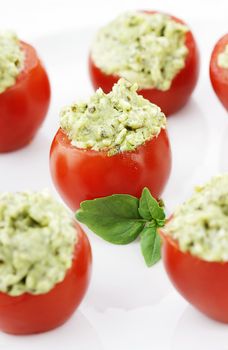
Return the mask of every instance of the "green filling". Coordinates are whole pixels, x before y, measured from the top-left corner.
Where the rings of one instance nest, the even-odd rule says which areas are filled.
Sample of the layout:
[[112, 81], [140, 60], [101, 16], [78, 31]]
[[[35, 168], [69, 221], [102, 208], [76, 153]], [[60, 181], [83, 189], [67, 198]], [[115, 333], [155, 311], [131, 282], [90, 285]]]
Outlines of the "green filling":
[[173, 79], [177, 74], [185, 65], [185, 61], [188, 51], [185, 45], [185, 38], [188, 31], [187, 27], [173, 20], [167, 15], [158, 13], [152, 14], [134, 12], [132, 13], [126, 13], [120, 16], [99, 31], [92, 48], [92, 58], [95, 63], [104, 73], [117, 75], [125, 78], [133, 83], [137, 83], [140, 88], [156, 88], [164, 91], [169, 89]]
[[17, 296], [24, 293], [39, 294], [48, 293], [56, 284], [64, 279], [67, 269], [71, 268], [73, 252], [77, 237], [75, 228], [70, 214], [65, 208], [51, 197], [46, 191], [40, 193], [36, 192], [8, 193], [4, 193], [0, 194], [0, 291], [8, 294], [12, 296]]
[[218, 66], [222, 68], [228, 69], [228, 43], [225, 47], [224, 51], [219, 54], [218, 56], [217, 63], [218, 61]]
[[173, 217], [166, 226], [164, 231], [174, 239], [178, 241], [179, 246], [182, 251], [187, 251], [200, 258], [207, 261], [216, 261], [220, 262], [224, 261], [228, 261], [228, 174], [213, 177], [208, 183], [201, 187], [196, 188], [193, 196], [189, 199], [176, 210]]
[[0, 93], [4, 92], [8, 88], [14, 85], [17, 77], [23, 68], [24, 64], [24, 54], [20, 47], [20, 43], [18, 38], [15, 34], [11, 33], [0, 33]]
[[124, 151], [131, 151], [160, 133], [161, 128], [165, 128], [166, 124], [166, 119], [160, 108], [137, 94], [137, 84], [132, 85], [121, 78], [114, 86], [111, 92], [106, 94], [100, 89], [97, 90], [87, 103], [83, 103], [74, 104], [63, 109], [60, 115], [60, 124], [62, 129], [66, 132], [68, 137], [73, 145], [79, 148], [87, 148], [98, 151], [105, 150], [111, 155]]

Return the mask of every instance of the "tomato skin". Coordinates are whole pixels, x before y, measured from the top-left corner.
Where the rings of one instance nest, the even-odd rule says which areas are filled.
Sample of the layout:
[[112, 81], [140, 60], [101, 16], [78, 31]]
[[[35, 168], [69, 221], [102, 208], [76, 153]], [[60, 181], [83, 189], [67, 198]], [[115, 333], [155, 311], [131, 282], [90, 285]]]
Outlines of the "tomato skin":
[[217, 61], [218, 55], [222, 52], [224, 51], [225, 47], [228, 43], [228, 34], [226, 34], [218, 41], [214, 48], [211, 56], [210, 65], [210, 77], [213, 88], [217, 96], [228, 112], [228, 69], [223, 68], [218, 66]]
[[162, 259], [168, 275], [171, 281], [175, 287], [186, 300], [203, 313], [211, 318], [221, 322], [228, 323], [228, 300], [227, 296], [228, 292], [228, 263], [210, 262], [205, 261], [193, 256], [187, 252], [185, 253], [180, 251], [176, 242], [174, 242], [171, 238], [166, 236], [160, 231], [163, 240], [162, 249]]
[[78, 241], [75, 246], [75, 250], [72, 265], [67, 272], [64, 280], [56, 285], [51, 291], [45, 294], [35, 295], [26, 293], [20, 296], [13, 297], [4, 293], [0, 293], [0, 329], [6, 333], [15, 334], [33, 334], [47, 331], [57, 327], [64, 323], [73, 313], [80, 303], [87, 289], [90, 278], [91, 268], [91, 250], [89, 241], [85, 234], [79, 225], [75, 223], [78, 233]]
[[143, 188], [147, 186], [155, 197], [159, 197], [169, 177], [171, 165], [171, 154], [169, 142], [166, 131], [162, 130], [158, 136], [138, 147], [135, 151], [129, 152], [123, 152], [109, 157], [106, 152], [79, 149], [71, 145], [69, 140], [63, 130], [59, 129], [52, 143], [50, 154], [50, 168], [53, 181], [60, 194], [68, 206], [74, 211], [79, 208], [81, 201], [110, 195], [118, 193], [122, 194], [126, 193], [134, 196], [139, 197]]
[[20, 148], [26, 145], [32, 140], [43, 121], [48, 110], [50, 99], [50, 86], [47, 74], [33, 47], [23, 42], [20, 42], [20, 46], [25, 53], [25, 66], [19, 75], [14, 85], [10, 87], [0, 94], [0, 152], [9, 152]]
[[[199, 55], [197, 45], [191, 30], [186, 33], [186, 39], [185, 43], [189, 51], [185, 62], [185, 66], [173, 79], [170, 89], [166, 91], [162, 91], [155, 88], [138, 90], [138, 93], [153, 103], [159, 106], [164, 113], [168, 116], [178, 111], [185, 105], [193, 91], [197, 82], [199, 74]], [[90, 54], [88, 63], [90, 76], [94, 89], [101, 87], [105, 93], [110, 92], [114, 83], [118, 81], [120, 77], [113, 75], [109, 75], [101, 71], [95, 64]], [[173, 16], [171, 18], [180, 23], [185, 24], [183, 21]], [[150, 13], [154, 13], [157, 11], [143, 11]]]

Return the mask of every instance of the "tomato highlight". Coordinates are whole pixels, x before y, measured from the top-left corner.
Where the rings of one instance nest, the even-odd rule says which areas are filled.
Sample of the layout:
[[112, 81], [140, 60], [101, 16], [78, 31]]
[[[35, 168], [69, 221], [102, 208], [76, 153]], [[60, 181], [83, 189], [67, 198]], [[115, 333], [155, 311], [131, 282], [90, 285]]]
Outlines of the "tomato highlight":
[[137, 148], [133, 151], [120, 152], [110, 157], [106, 151], [95, 151], [87, 149], [80, 149], [73, 146], [64, 131], [60, 128], [56, 134], [52, 143], [50, 153], [50, 168], [53, 181], [59, 193], [68, 206], [74, 211], [79, 208], [82, 201], [92, 199], [108, 196], [114, 194], [130, 194], [139, 198], [144, 187], [148, 187], [154, 197], [158, 198], [163, 190], [168, 180], [171, 168], [171, 151], [168, 136], [165, 130], [161, 130], [158, 136], [153, 138]]

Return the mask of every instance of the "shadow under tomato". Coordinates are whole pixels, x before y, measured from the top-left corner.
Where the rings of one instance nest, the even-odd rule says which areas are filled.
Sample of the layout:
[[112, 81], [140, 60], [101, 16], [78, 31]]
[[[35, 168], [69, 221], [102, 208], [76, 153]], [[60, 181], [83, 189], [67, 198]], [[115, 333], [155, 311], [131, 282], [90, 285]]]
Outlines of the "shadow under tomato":
[[185, 350], [200, 349], [213, 350], [217, 349], [222, 350], [228, 350], [228, 338], [227, 325], [212, 320], [208, 318], [199, 312], [189, 305], [186, 308], [178, 322], [172, 338], [171, 344], [172, 342], [171, 350]]
[[105, 312], [106, 309], [113, 308], [120, 308], [125, 310], [129, 310], [155, 304], [161, 301], [169, 292], [172, 288], [164, 271], [163, 266], [160, 262], [150, 268], [146, 266], [140, 250], [140, 245], [138, 241], [125, 246], [116, 245], [106, 242], [87, 229], [85, 229], [93, 248], [93, 274], [89, 292], [86, 300], [89, 307], [94, 308], [100, 312]]
[[77, 349], [84, 350], [90, 349], [97, 350], [102, 350], [103, 348], [98, 335], [96, 331], [88, 320], [81, 311], [77, 311], [64, 325], [52, 331], [41, 334], [36, 335], [22, 336], [14, 336], [0, 333], [0, 343], [2, 349], [29, 350], [44, 350], [61, 349], [73, 350]]

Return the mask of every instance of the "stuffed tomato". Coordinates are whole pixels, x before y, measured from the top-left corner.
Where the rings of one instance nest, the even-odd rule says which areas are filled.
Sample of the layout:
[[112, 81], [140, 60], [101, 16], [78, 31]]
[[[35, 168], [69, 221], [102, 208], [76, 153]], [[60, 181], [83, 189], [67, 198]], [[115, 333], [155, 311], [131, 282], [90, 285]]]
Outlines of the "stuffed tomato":
[[215, 46], [211, 56], [210, 67], [210, 77], [213, 88], [216, 94], [228, 112], [228, 33], [219, 40]]
[[166, 119], [160, 108], [145, 99], [136, 92], [137, 87], [124, 80], [120, 80], [109, 94], [105, 94], [100, 88], [87, 103], [75, 104], [63, 109], [60, 117], [61, 127], [56, 134], [51, 147], [50, 156], [50, 166], [52, 178], [57, 189], [68, 206], [74, 210], [78, 209], [82, 201], [119, 193], [125, 193], [140, 197], [143, 187], [148, 187], [154, 197], [159, 197], [166, 184], [170, 173], [171, 163], [171, 153], [169, 141], [166, 131]]
[[174, 212], [174, 214], [160, 233], [163, 239], [162, 250], [162, 256], [165, 267], [172, 282], [178, 291], [194, 306], [199, 310], [208, 316], [218, 321], [228, 323], [228, 301], [227, 297], [228, 289], [228, 193], [228, 174], [215, 177], [204, 186], [197, 188], [195, 194]]
[[30, 45], [21, 41], [13, 34], [10, 33], [0, 34], [0, 48], [1, 52], [0, 61], [0, 146], [0, 152], [6, 152], [18, 149], [29, 143], [34, 137], [41, 125], [46, 115], [49, 106], [50, 98], [50, 86], [47, 74], [34, 48]]
[[120, 16], [99, 31], [92, 46], [89, 58], [89, 70], [92, 83], [95, 89], [101, 87], [105, 92], [109, 92], [114, 84], [118, 81], [119, 77], [123, 77], [133, 83], [137, 83], [139, 87], [138, 92], [153, 103], [157, 104], [167, 116], [176, 112], [184, 106], [192, 93], [198, 79], [199, 71], [199, 56], [197, 46], [192, 33], [186, 24], [181, 20], [175, 17], [161, 13], [155, 12], [141, 12], [137, 11], [120, 15]]
[[44, 332], [59, 326], [68, 319], [79, 305], [87, 289], [90, 277], [91, 261], [91, 251], [89, 241], [80, 227], [73, 219], [66, 209], [58, 203], [46, 192], [23, 192], [14, 194], [8, 193], [0, 195], [0, 214], [1, 219], [0, 232], [1, 277], [0, 282], [0, 330], [13, 334], [30, 334]]

